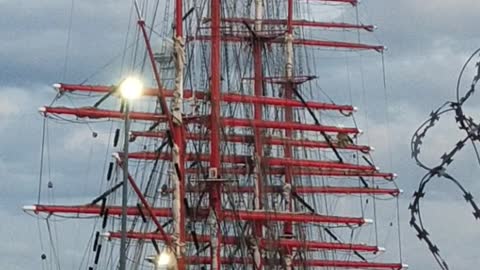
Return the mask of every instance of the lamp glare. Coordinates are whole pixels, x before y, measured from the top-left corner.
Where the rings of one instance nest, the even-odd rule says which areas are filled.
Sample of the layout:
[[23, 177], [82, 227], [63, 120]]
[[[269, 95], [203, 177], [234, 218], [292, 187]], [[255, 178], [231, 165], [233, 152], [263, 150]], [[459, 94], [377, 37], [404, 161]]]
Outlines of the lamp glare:
[[171, 264], [172, 260], [172, 253], [166, 250], [164, 250], [158, 257], [156, 262], [157, 266], [162, 267], [167, 267]]
[[122, 97], [128, 100], [131, 100], [139, 98], [142, 94], [143, 89], [143, 85], [142, 82], [138, 79], [134, 77], [128, 77], [121, 83], [120, 88], [120, 93]]

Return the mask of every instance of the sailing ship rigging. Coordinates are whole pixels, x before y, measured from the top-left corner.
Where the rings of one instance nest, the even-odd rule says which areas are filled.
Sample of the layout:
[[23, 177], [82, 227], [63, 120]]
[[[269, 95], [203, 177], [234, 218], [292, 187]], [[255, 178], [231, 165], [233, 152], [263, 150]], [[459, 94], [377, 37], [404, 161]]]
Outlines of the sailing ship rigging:
[[[102, 221], [96, 224], [92, 244], [93, 256], [88, 269], [151, 269], [147, 261], [157, 263], [168, 257], [166, 268], [171, 269], [380, 269], [397, 270], [407, 268], [400, 258], [393, 262], [383, 260], [379, 254], [385, 251], [377, 242], [361, 236], [363, 228], [376, 221], [366, 216], [364, 199], [397, 198], [401, 191], [395, 186], [395, 173], [383, 172], [374, 164], [370, 155], [373, 148], [358, 142], [362, 132], [356, 125], [354, 116], [357, 109], [351, 105], [337, 104], [323, 97], [319, 86], [321, 63], [317, 63], [315, 55], [321, 50], [329, 53], [354, 52], [383, 53], [384, 46], [322, 38], [322, 34], [329, 31], [352, 34], [355, 38], [362, 32], [371, 32], [376, 27], [355, 22], [331, 22], [308, 19], [307, 14], [313, 9], [324, 6], [356, 10], [358, 0], [256, 0], [252, 1], [210, 0], [195, 1], [176, 0], [165, 3], [163, 17], [158, 14], [158, 1], [133, 2], [137, 18], [137, 40], [132, 68], [151, 87], [143, 89], [142, 101], [138, 104], [126, 100], [119, 94], [124, 77], [113, 86], [60, 83], [54, 85], [59, 94], [52, 105], [40, 108], [44, 118], [123, 121], [113, 133], [113, 147], [117, 148], [105, 174], [108, 187], [86, 204], [76, 205], [38, 204], [24, 207], [26, 211], [45, 217], [92, 217]], [[94, 105], [77, 107], [56, 106], [66, 97], [74, 98], [81, 94], [96, 98]], [[122, 238], [127, 240], [124, 261], [102, 260], [109, 250], [118, 250], [116, 243]], [[120, 205], [122, 188], [128, 188], [127, 208]], [[127, 227], [120, 231], [118, 217], [122, 217]], [[367, 244], [360, 242], [363, 238], [371, 241]], [[120, 147], [122, 139], [126, 146]]]

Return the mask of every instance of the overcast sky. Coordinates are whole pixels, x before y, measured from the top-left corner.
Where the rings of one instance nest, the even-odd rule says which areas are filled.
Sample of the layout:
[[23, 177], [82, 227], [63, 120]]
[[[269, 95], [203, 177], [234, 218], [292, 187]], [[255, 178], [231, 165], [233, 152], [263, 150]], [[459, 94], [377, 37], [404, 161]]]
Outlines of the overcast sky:
[[[37, 108], [48, 103], [55, 96], [49, 85], [64, 78], [71, 82], [78, 82], [89, 75], [121, 52], [128, 22], [129, 1], [111, 0], [99, 1], [87, 0], [75, 2], [66, 70], [64, 66], [69, 19], [70, 1], [0, 0], [0, 94], [0, 146], [0, 214], [2, 218], [0, 229], [0, 269], [38, 269], [40, 251], [35, 220], [21, 212], [21, 205], [35, 202], [38, 180], [42, 119], [37, 112]], [[445, 101], [454, 98], [454, 88], [459, 71], [464, 61], [480, 44], [480, 32], [478, 28], [479, 0], [435, 0], [425, 1], [405, 0], [401, 1], [363, 0], [360, 9], [360, 17], [364, 23], [371, 23], [379, 26], [374, 37], [389, 48], [385, 55], [388, 87], [388, 102], [386, 102], [379, 78], [380, 57], [364, 59], [365, 78], [377, 79], [376, 83], [367, 84], [367, 99], [358, 113], [366, 117], [361, 121], [368, 140], [376, 149], [375, 158], [381, 167], [391, 169], [399, 174], [398, 185], [406, 191], [401, 200], [404, 261], [414, 269], [435, 269], [434, 261], [422, 243], [418, 242], [408, 224], [408, 206], [411, 195], [423, 173], [410, 158], [409, 145], [411, 135], [430, 112]], [[475, 269], [478, 265], [478, 244], [480, 240], [480, 230], [460, 194], [451, 193], [450, 185], [440, 183], [431, 187], [432, 195], [426, 198], [424, 210], [431, 233], [453, 269]], [[51, 127], [50, 148], [58, 163], [53, 165], [49, 177], [59, 186], [61, 197], [68, 197], [72, 200], [81, 200], [74, 194], [86, 194], [91, 189], [88, 176], [103, 169], [104, 145], [108, 138], [105, 130], [98, 128], [99, 139], [89, 138], [90, 130], [85, 125], [65, 131], [63, 125]], [[450, 116], [432, 137], [423, 156], [434, 161], [458, 139], [458, 134], [453, 131], [454, 121]], [[480, 183], [475, 177], [478, 173], [478, 167], [472, 160], [469, 149], [454, 162], [454, 171], [475, 196], [480, 197]], [[87, 172], [74, 164], [76, 156], [101, 156], [90, 161]], [[478, 111], [473, 100], [468, 111], [478, 118]], [[70, 237], [66, 245], [81, 245]], [[102, 74], [103, 78], [114, 78], [114, 75]], [[383, 113], [388, 105], [388, 119]], [[55, 152], [56, 146], [64, 150]], [[369, 61], [375, 62], [371, 67]]]

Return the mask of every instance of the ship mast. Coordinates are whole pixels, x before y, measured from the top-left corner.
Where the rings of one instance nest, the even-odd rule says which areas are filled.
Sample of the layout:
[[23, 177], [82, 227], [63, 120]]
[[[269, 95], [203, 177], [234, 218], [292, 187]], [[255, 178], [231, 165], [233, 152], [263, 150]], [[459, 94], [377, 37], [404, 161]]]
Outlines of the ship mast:
[[221, 0], [211, 0], [210, 6], [211, 22], [210, 31], [211, 29], [211, 52], [210, 65], [211, 69], [210, 74], [210, 105], [211, 109], [210, 116], [210, 161], [208, 177], [207, 181], [210, 181], [211, 187], [209, 194], [210, 212], [209, 211], [208, 223], [210, 230], [211, 270], [220, 270], [222, 263], [221, 259], [222, 241], [222, 231], [219, 217], [222, 213], [221, 181], [214, 181], [221, 178], [220, 147], [220, 119], [221, 73], [221, 35], [220, 31], [221, 21]]
[[186, 221], [185, 214], [185, 203], [182, 201], [185, 196], [185, 154], [183, 116], [184, 76], [185, 54], [184, 48], [183, 25], [183, 0], [175, 0], [175, 30], [174, 45], [175, 67], [175, 88], [173, 94], [172, 111], [174, 127], [174, 134], [172, 152], [172, 161], [173, 167], [171, 175], [172, 180], [175, 190], [173, 197], [173, 205], [174, 213], [173, 217], [174, 223], [175, 254], [176, 256], [178, 269], [185, 269], [185, 262], [184, 258], [186, 233], [185, 232]]
[[[253, 60], [254, 88], [254, 96], [259, 97], [263, 96], [263, 57], [262, 52], [264, 44], [259, 37], [262, 33], [263, 5], [263, 0], [255, 0], [255, 11], [254, 32], [250, 33], [253, 35]], [[254, 129], [255, 150], [256, 170], [254, 201], [254, 209], [259, 210], [263, 207], [263, 184], [265, 180], [261, 165], [264, 152], [264, 146], [261, 140], [262, 130], [258, 127]], [[260, 270], [263, 268], [261, 260], [262, 255], [259, 246], [254, 246], [252, 247], [254, 254], [254, 261], [256, 268]], [[263, 108], [262, 104], [258, 103], [254, 105], [254, 119], [257, 121], [261, 121], [263, 117]], [[262, 223], [258, 222], [254, 225], [255, 238], [259, 239], [263, 239], [263, 227]]]
[[[292, 87], [295, 87], [293, 83], [294, 77], [294, 65], [293, 58], [294, 60], [293, 40], [293, 0], [287, 0], [287, 31], [285, 37], [285, 45], [286, 57], [285, 74], [286, 78], [285, 91], [284, 95], [286, 100], [290, 100], [293, 98]], [[292, 211], [292, 199], [291, 195], [292, 185], [292, 178], [291, 167], [286, 168], [285, 177], [284, 192], [283, 194], [285, 202], [285, 211], [290, 212]], [[285, 270], [292, 270], [292, 255], [287, 249], [287, 254], [285, 254], [284, 258]], [[291, 107], [286, 107], [284, 117], [286, 123], [292, 122], [293, 118], [293, 112]], [[289, 221], [284, 224], [284, 233], [285, 237], [293, 236], [292, 225]], [[292, 147], [287, 143], [285, 146], [285, 158], [292, 158]], [[292, 138], [292, 130], [288, 129], [285, 133], [287, 139]]]

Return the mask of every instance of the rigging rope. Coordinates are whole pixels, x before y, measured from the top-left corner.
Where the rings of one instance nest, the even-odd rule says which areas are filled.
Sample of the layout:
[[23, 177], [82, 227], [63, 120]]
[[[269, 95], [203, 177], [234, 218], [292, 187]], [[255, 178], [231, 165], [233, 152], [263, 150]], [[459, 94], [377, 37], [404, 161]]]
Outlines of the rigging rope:
[[37, 197], [37, 204], [40, 204], [42, 187], [43, 179], [44, 156], [45, 147], [46, 127], [46, 123], [47, 119], [45, 116], [43, 120], [42, 131], [41, 151], [40, 163], [39, 178], [38, 192]]
[[[46, 125], [47, 118], [45, 116], [43, 120], [42, 131], [41, 153], [40, 162], [39, 183], [38, 187], [37, 204], [40, 204], [42, 187], [43, 179], [44, 156]], [[40, 243], [40, 247], [42, 254], [41, 256], [42, 260], [42, 269], [43, 269], [47, 268], [46, 264], [50, 263], [44, 252], [45, 250], [45, 246], [43, 242], [42, 232], [40, 224], [40, 220], [41, 218], [37, 216], [36, 218], [38, 231], [38, 235]], [[43, 261], [47, 260], [47, 262]]]
[[[391, 170], [393, 167], [393, 156], [390, 138], [390, 120], [388, 108], [390, 107], [389, 103], [387, 81], [386, 76], [387, 72], [386, 71], [385, 56], [384, 52], [381, 53], [382, 75], [383, 81], [383, 85], [385, 100], [385, 107], [386, 109], [385, 114], [387, 130], [386, 134], [387, 142], [387, 148], [389, 159], [389, 164]], [[403, 261], [403, 256], [401, 240], [400, 213], [400, 209], [399, 196], [397, 196], [396, 201], [396, 210], [397, 228], [398, 242], [399, 260], [401, 264]], [[395, 182], [393, 183], [397, 186]]]
[[60, 264], [60, 262], [57, 249], [56, 249], [54, 240], [53, 239], [52, 233], [49, 221], [49, 217], [48, 219], [47, 217], [46, 222], [48, 233], [49, 239], [51, 247], [52, 247], [53, 257], [55, 261], [54, 263], [56, 264], [57, 270], [59, 270], [61, 269]]
[[65, 54], [62, 79], [65, 82], [68, 71], [68, 65], [69, 57], [68, 53], [70, 48], [71, 39], [71, 35], [73, 22], [73, 14], [75, 7], [75, 0], [72, 0], [71, 2], [69, 18], [69, 24], [68, 28], [67, 37], [65, 48]]

